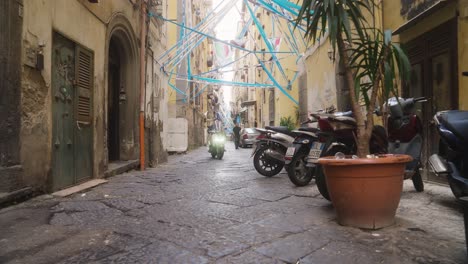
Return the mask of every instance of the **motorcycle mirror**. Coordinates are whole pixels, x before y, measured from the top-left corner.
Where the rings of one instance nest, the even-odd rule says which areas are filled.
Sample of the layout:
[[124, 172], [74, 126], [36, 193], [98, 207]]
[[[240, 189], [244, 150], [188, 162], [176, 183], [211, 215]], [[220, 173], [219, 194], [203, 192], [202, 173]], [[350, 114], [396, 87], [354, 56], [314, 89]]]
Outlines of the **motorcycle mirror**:
[[416, 102], [426, 102], [429, 100], [427, 98], [423, 97], [420, 97], [412, 99]]

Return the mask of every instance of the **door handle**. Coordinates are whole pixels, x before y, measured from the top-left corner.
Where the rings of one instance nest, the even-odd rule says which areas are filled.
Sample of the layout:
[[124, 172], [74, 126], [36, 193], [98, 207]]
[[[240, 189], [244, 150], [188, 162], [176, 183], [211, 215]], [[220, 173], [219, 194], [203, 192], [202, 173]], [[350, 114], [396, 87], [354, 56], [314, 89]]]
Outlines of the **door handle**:
[[68, 147], [72, 146], [72, 143], [70, 139], [68, 139], [67, 144]]
[[60, 145], [60, 142], [58, 138], [57, 138], [54, 144], [54, 145], [57, 149]]

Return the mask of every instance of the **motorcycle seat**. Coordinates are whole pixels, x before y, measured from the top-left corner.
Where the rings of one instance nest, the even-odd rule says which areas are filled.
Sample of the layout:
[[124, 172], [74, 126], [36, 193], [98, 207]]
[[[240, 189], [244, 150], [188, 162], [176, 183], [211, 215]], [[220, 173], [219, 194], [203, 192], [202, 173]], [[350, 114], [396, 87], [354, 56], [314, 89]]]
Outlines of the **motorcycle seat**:
[[466, 142], [468, 142], [468, 111], [464, 111], [454, 110], [452, 111], [447, 111], [442, 113], [441, 116], [441, 123], [448, 129], [461, 139]]
[[356, 126], [356, 121], [353, 117], [347, 116], [332, 116], [334, 117], [329, 117], [329, 121], [330, 120], [342, 123], [346, 125], [352, 126]]
[[315, 133], [319, 132], [319, 129], [318, 128], [310, 127], [302, 127], [297, 130], [302, 131], [303, 131]]
[[293, 136], [294, 134], [290, 131], [289, 130], [286, 126], [266, 126], [265, 129], [280, 133], [282, 133], [284, 134]]
[[345, 112], [336, 112], [332, 114], [332, 116], [337, 117], [353, 117], [353, 113], [352, 111], [349, 111]]

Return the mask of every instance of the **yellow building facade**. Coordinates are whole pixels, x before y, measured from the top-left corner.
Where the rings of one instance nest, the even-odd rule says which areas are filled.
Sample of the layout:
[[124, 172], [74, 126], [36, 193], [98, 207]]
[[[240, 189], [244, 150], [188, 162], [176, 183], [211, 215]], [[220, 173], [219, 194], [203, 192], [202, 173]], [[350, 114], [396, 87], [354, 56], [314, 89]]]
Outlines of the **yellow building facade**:
[[[244, 2], [242, 8], [242, 22], [239, 26], [239, 31], [249, 23], [248, 31], [244, 37], [246, 42], [246, 49], [253, 51], [256, 54], [251, 54], [245, 59], [239, 60], [236, 65], [236, 70], [235, 80], [243, 82], [253, 83], [265, 86], [256, 88], [240, 87], [235, 88], [233, 94], [234, 98], [243, 93], [243, 101], [247, 102], [243, 122], [245, 126], [253, 126], [262, 127], [270, 125], [280, 125], [281, 118], [291, 117], [294, 123], [297, 123], [298, 115], [299, 88], [298, 87], [298, 74], [299, 70], [297, 60], [298, 54], [291, 52], [290, 44], [291, 38], [287, 39], [288, 31], [288, 25], [285, 20], [274, 15], [263, 8], [255, 8], [254, 5], [250, 5], [251, 10], [260, 24], [267, 39], [280, 38], [281, 44], [275, 54], [278, 65], [269, 50], [265, 40], [255, 22], [251, 20], [252, 16]], [[273, 83], [269, 75], [264, 70], [258, 60], [262, 62], [277, 82], [296, 102], [290, 99], [277, 87]], [[236, 52], [236, 59], [244, 56], [246, 52]], [[247, 89], [247, 93], [238, 92], [239, 89]], [[282, 65], [282, 71], [279, 69], [278, 64]]]
[[[205, 144], [205, 138], [204, 134], [205, 126], [205, 118], [204, 114], [207, 110], [207, 95], [211, 89], [204, 84], [198, 82], [193, 78], [189, 78], [189, 73], [192, 75], [199, 75], [208, 71], [210, 68], [207, 62], [210, 56], [212, 39], [206, 38], [199, 43], [203, 36], [190, 30], [200, 24], [212, 9], [212, 1], [200, 0], [185, 1], [179, 0], [169, 2], [167, 7], [168, 11], [168, 18], [178, 24], [169, 23], [168, 28], [168, 50], [177, 44], [165, 61], [169, 61], [175, 57], [182, 55], [177, 66], [168, 66], [165, 70], [168, 77], [168, 81], [166, 85], [168, 92], [168, 100], [169, 118], [182, 118], [186, 119], [188, 124], [186, 132], [188, 139], [188, 148], [193, 148]], [[195, 42], [199, 44], [192, 49], [188, 46], [195, 46]], [[183, 24], [186, 28], [179, 26]]]

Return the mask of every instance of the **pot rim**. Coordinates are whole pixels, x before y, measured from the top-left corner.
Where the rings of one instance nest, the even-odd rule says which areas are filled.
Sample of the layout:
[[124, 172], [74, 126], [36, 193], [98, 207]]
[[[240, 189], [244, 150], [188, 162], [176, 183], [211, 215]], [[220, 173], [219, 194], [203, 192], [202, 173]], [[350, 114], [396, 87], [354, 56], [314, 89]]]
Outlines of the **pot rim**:
[[404, 154], [382, 154], [378, 156], [377, 154], [378, 158], [363, 158], [353, 159], [349, 158], [343, 159], [337, 159], [333, 156], [322, 157], [317, 161], [322, 165], [346, 166], [353, 165], [358, 165], [367, 164], [371, 165], [386, 164], [407, 163], [413, 160], [411, 156]]

